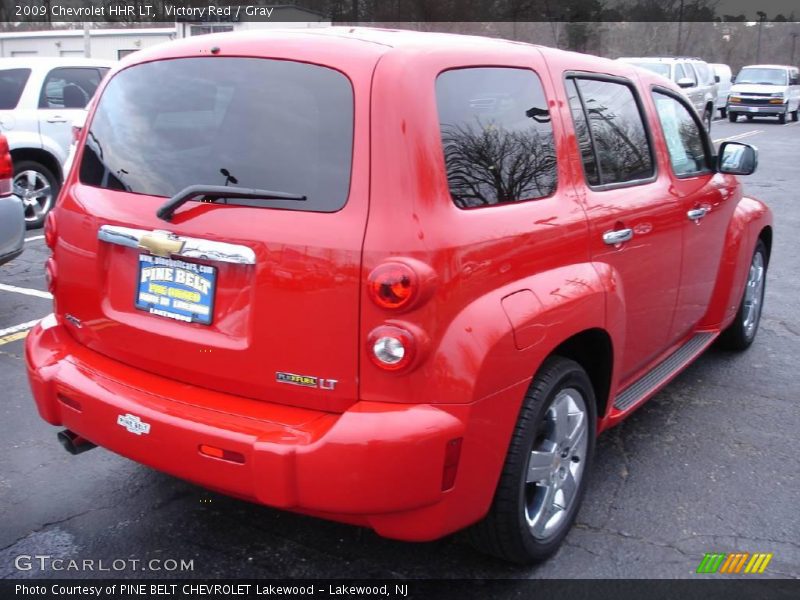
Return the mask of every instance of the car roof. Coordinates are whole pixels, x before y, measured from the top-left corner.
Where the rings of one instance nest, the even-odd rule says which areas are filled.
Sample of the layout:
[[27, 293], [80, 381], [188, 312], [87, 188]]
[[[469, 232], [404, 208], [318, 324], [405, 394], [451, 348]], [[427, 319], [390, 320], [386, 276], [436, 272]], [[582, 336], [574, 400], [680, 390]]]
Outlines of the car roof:
[[756, 64], [752, 65], [744, 65], [741, 69], [748, 68], [760, 68], [781, 69], [797, 69], [797, 67], [785, 65], [769, 64]]
[[112, 67], [116, 64], [116, 61], [77, 57], [73, 58], [69, 57], [34, 57], [21, 56], [17, 57], [10, 57], [0, 58], [0, 69], [19, 68], [46, 68], [72, 66], [81, 67], [81, 66]]
[[[574, 62], [576, 69], [592, 69], [602, 72], [619, 72], [621, 64], [610, 59], [567, 51], [525, 42], [460, 34], [365, 27], [334, 26], [325, 28], [303, 29], [260, 29], [195, 36], [150, 47], [129, 55], [120, 61], [121, 67], [154, 60], [203, 55], [216, 46], [227, 50], [234, 55], [245, 50], [248, 56], [268, 55], [273, 44], [301, 45], [305, 48], [307, 43], [322, 42], [320, 52], [337, 47], [345, 49], [350, 57], [371, 60], [378, 54], [406, 54], [410, 57], [441, 53], [452, 55], [459, 51], [503, 54], [515, 54], [526, 48], [534, 48], [544, 56], [561, 61]], [[487, 61], [500, 60], [497, 56]], [[627, 64], [624, 68], [636, 69]]]
[[660, 62], [669, 63], [680, 61], [705, 62], [703, 59], [694, 57], [656, 57], [654, 56], [650, 57], [647, 56], [643, 57], [621, 57], [617, 59], [624, 62], [635, 61]]

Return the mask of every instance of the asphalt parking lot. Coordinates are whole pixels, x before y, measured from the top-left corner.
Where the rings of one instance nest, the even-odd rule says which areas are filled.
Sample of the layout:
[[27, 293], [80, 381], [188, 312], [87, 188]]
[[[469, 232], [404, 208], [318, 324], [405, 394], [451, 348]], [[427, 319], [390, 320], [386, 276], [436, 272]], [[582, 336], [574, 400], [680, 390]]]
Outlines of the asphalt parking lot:
[[410, 544], [381, 539], [370, 531], [249, 504], [204, 490], [99, 449], [74, 457], [63, 451], [55, 439], [56, 429], [40, 420], [32, 402], [24, 370], [23, 341], [11, 328], [45, 316], [50, 310], [42, 271], [48, 252], [40, 231], [29, 231], [24, 255], [0, 268], [0, 417], [3, 433], [0, 439], [0, 577], [91, 577], [99, 574], [15, 569], [14, 558], [25, 553], [77, 559], [193, 559], [193, 572], [101, 573], [105, 576], [404, 578], [577, 578], [700, 577], [693, 573], [706, 552], [769, 552], [775, 554], [764, 576], [800, 578], [800, 453], [794, 451], [800, 424], [798, 361], [800, 357], [800, 278], [796, 267], [800, 262], [800, 162], [800, 124], [765, 120], [748, 123], [715, 122], [711, 135], [716, 141], [733, 138], [757, 145], [760, 151], [759, 170], [745, 181], [746, 192], [766, 200], [775, 212], [775, 236], [760, 334], [752, 348], [740, 356], [712, 349], [624, 424], [601, 436], [586, 501], [564, 546], [552, 560], [533, 568], [513, 567], [478, 554], [458, 535], [434, 543]]

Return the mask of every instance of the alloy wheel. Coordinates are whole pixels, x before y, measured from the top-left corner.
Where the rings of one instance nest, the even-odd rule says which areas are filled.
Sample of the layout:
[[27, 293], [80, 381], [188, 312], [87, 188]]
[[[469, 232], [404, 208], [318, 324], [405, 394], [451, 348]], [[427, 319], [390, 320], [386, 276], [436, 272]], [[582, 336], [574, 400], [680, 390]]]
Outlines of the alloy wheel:
[[745, 290], [744, 303], [744, 316], [743, 323], [745, 335], [749, 338], [753, 335], [760, 319], [762, 304], [765, 278], [764, 257], [761, 252], [756, 252], [753, 256], [749, 272]]
[[49, 211], [53, 203], [53, 196], [52, 187], [45, 175], [38, 171], [30, 169], [19, 172], [15, 177], [13, 185], [14, 193], [22, 200], [25, 212], [25, 222], [33, 222], [38, 220]]
[[525, 489], [525, 518], [532, 535], [538, 539], [547, 539], [557, 532], [561, 524], [567, 516], [576, 497], [584, 471], [588, 447], [588, 435], [587, 426], [589, 419], [585, 400], [580, 392], [572, 387], [559, 392], [546, 412], [528, 460]]

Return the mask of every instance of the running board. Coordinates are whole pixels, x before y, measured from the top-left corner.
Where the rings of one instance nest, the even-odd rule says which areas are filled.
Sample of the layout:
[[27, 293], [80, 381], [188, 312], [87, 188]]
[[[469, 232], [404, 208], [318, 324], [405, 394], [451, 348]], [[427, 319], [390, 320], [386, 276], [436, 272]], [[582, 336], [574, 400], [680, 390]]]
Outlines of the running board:
[[614, 403], [614, 408], [621, 411], [626, 410], [648, 396], [678, 373], [691, 361], [705, 350], [718, 335], [714, 332], [699, 332], [650, 371], [618, 395]]

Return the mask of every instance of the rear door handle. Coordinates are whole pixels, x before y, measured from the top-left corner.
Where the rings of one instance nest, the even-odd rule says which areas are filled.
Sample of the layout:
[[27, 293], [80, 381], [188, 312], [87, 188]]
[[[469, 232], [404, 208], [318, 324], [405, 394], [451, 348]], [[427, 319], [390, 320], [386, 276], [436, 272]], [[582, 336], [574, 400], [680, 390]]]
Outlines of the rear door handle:
[[708, 213], [709, 209], [703, 207], [698, 208], [687, 211], [687, 217], [696, 223], [701, 219]]
[[47, 119], [48, 124], [49, 123], [66, 123], [67, 119], [61, 116], [54, 116], [52, 117]]
[[633, 231], [630, 227], [625, 229], [614, 230], [603, 233], [603, 240], [606, 245], [615, 245], [630, 241], [633, 237]]

